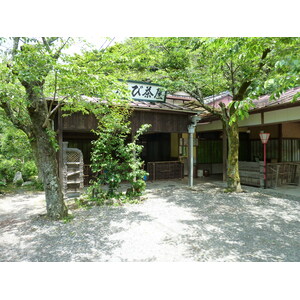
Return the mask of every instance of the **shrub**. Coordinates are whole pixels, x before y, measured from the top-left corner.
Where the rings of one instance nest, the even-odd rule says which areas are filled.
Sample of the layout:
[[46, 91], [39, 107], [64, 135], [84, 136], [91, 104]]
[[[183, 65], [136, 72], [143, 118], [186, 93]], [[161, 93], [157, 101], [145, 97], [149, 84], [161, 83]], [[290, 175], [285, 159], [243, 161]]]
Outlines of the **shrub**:
[[0, 162], [0, 178], [4, 178], [8, 181], [6, 182], [12, 182], [14, 178], [14, 176], [17, 171], [21, 171], [22, 166], [22, 162], [20, 160], [11, 158], [13, 159], [2, 159]]
[[37, 168], [34, 161], [28, 161], [24, 163], [23, 163], [18, 159], [17, 159], [11, 158], [13, 159], [1, 159], [0, 162], [0, 179], [6, 179], [8, 183], [9, 182], [12, 182], [14, 178], [16, 172], [20, 171], [24, 180], [24, 181], [29, 180], [32, 178], [30, 177], [36, 176], [38, 172], [37, 173]]
[[37, 169], [36, 165], [34, 161], [26, 161], [22, 166], [21, 170], [24, 181], [30, 180], [33, 176], [36, 176], [38, 172]]
[[[91, 199], [104, 202], [104, 199], [110, 199], [114, 198], [118, 199], [122, 198], [122, 193], [117, 191], [122, 181], [127, 181], [132, 186], [127, 190], [126, 197], [133, 197], [140, 196], [145, 189], [146, 184], [143, 179], [147, 174], [143, 169], [143, 162], [139, 156], [144, 146], [138, 144], [138, 140], [141, 135], [145, 133], [150, 126], [145, 124], [138, 130], [133, 138], [131, 143], [127, 143], [130, 132], [130, 123], [122, 111], [114, 111], [114, 119], [105, 114], [99, 121], [98, 128], [95, 132], [99, 138], [93, 142], [93, 150], [91, 158], [92, 163], [91, 166], [93, 172], [97, 173], [97, 177], [93, 183], [91, 190], [93, 191]], [[103, 189], [104, 185], [108, 189]]]

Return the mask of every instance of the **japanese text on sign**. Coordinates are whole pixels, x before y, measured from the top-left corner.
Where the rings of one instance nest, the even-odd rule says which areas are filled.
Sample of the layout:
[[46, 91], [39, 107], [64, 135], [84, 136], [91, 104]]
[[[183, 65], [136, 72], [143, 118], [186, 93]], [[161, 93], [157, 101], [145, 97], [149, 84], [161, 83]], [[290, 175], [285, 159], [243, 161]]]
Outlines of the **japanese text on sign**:
[[164, 102], [165, 100], [166, 91], [163, 87], [156, 85], [152, 85], [147, 83], [135, 82], [128, 82], [128, 84], [130, 91], [131, 95], [134, 100], [147, 101]]

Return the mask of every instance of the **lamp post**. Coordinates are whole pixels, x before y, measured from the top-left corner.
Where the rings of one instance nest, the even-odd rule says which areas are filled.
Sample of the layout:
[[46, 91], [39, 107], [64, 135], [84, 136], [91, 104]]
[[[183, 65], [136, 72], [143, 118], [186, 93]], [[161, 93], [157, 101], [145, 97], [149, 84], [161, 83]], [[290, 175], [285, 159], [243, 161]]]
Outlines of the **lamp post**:
[[196, 115], [190, 116], [190, 118], [191, 123], [188, 126], [189, 141], [188, 144], [189, 149], [188, 153], [189, 161], [188, 183], [189, 187], [193, 187], [193, 136], [195, 132], [195, 127], [196, 129], [197, 122], [201, 120], [200, 116]]
[[266, 188], [266, 147], [270, 134], [271, 133], [265, 133], [261, 132], [259, 135], [262, 143], [264, 147], [264, 188]]

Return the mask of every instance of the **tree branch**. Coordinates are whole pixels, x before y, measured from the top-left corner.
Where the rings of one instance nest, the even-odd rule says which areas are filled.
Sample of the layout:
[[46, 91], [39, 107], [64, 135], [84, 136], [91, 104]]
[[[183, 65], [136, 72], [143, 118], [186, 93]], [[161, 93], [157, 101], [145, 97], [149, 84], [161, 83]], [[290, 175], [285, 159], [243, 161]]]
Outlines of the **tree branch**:
[[14, 58], [15, 55], [17, 51], [20, 39], [20, 37], [15, 37], [13, 38], [13, 42], [12, 57]]
[[[203, 100], [202, 93], [201, 93], [197, 87], [197, 93], [196, 93], [192, 91], [186, 91], [198, 101], [199, 105], [207, 111], [211, 113], [220, 117], [222, 117], [222, 111], [214, 108], [209, 105], [205, 104]], [[200, 93], [199, 95], [199, 91]]]
[[223, 122], [223, 123], [225, 126], [226, 128], [228, 125], [228, 121], [230, 120], [230, 116], [228, 110], [225, 105], [225, 104], [221, 102], [220, 104], [219, 102], [219, 105], [222, 111], [221, 118]]
[[63, 100], [64, 100], [69, 96], [64, 96], [66, 97], [62, 98], [61, 102], [60, 102], [50, 111], [48, 113], [42, 127], [47, 129], [49, 122], [53, 116], [54, 116], [58, 109], [64, 105]]
[[54, 86], [55, 88], [53, 98], [50, 104], [49, 108], [49, 112], [51, 112], [52, 108], [53, 105], [56, 99], [57, 91], [57, 72], [55, 72], [55, 77]]
[[1, 106], [4, 110], [6, 114], [6, 115], [16, 128], [20, 129], [27, 134], [28, 138], [32, 136], [33, 129], [32, 131], [32, 126], [21, 123], [18, 118], [15, 117], [13, 111], [7, 102], [0, 102], [0, 108]]
[[272, 49], [268, 48], [263, 51], [260, 62], [256, 71], [253, 75], [252, 78], [252, 80], [250, 80], [243, 82], [239, 89], [237, 94], [235, 95], [233, 95], [233, 100], [239, 101], [243, 100], [245, 92], [251, 84], [260, 70], [262, 69], [266, 62], [265, 63], [265, 59], [267, 56], [271, 51], [271, 50]]
[[68, 42], [70, 38], [68, 37], [61, 47], [59, 48], [53, 56], [54, 59], [58, 59], [60, 55], [62, 50]]
[[42, 40], [44, 45], [49, 53], [51, 54], [51, 49], [47, 40], [45, 37], [42, 37]]

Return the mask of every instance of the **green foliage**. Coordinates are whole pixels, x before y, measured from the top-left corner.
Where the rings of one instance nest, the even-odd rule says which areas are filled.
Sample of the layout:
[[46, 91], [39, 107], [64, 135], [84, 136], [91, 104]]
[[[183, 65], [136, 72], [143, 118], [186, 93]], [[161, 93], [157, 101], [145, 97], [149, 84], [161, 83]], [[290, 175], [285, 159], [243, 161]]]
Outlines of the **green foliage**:
[[31, 160], [33, 159], [31, 148], [28, 138], [24, 132], [20, 130], [15, 128], [7, 119], [6, 120], [2, 114], [2, 116], [0, 111], [0, 117], [3, 117], [0, 123], [0, 153], [7, 159], [13, 158], [18, 159], [22, 161]]
[[30, 180], [32, 177], [37, 175], [37, 168], [33, 158], [33, 156], [28, 138], [24, 132], [14, 127], [5, 116], [0, 109], [0, 116], [2, 117], [0, 121], [0, 181], [2, 178], [3, 181], [12, 182], [15, 174], [18, 171], [22, 172], [22, 174], [24, 181]]
[[[36, 163], [47, 164], [40, 155], [48, 155], [53, 161], [48, 163], [56, 166], [54, 153], [57, 149], [52, 128], [52, 123], [59, 108], [63, 106], [69, 113], [80, 111], [88, 113], [92, 104], [84, 99], [82, 95], [102, 97], [108, 103], [113, 100], [118, 100], [124, 98], [125, 84], [120, 82], [116, 76], [103, 69], [94, 67], [87, 54], [87, 61], [83, 61], [80, 57], [72, 57], [63, 53], [71, 40], [57, 37], [9, 38], [11, 49], [0, 55], [0, 106], [14, 126], [25, 132], [36, 155]], [[49, 181], [58, 175], [54, 167], [51, 175], [47, 172], [40, 173], [44, 176], [45, 187], [50, 191], [46, 194], [47, 212], [50, 217], [55, 218], [66, 215], [67, 211], [61, 195]], [[97, 61], [97, 65], [114, 64], [106, 59], [107, 55], [102, 55]], [[118, 96], [114, 91], [119, 90]], [[5, 42], [4, 38], [0, 43]], [[27, 167], [26, 171], [31, 172]]]
[[63, 223], [66, 224], [71, 222], [75, 217], [72, 215], [68, 214], [67, 216], [62, 219]]
[[136, 134], [131, 143], [128, 142], [130, 130], [130, 122], [128, 121], [129, 111], [123, 107], [114, 106], [109, 108], [109, 113], [98, 116], [99, 120], [99, 125], [98, 129], [95, 133], [98, 135], [98, 139], [93, 142], [92, 163], [92, 171], [96, 173], [97, 177], [90, 190], [90, 195], [91, 199], [95, 200], [99, 203], [103, 203], [107, 200], [113, 198], [119, 199], [123, 194], [117, 191], [122, 181], [128, 181], [131, 186], [127, 192], [127, 196], [133, 197], [141, 195], [145, 188], [145, 183], [143, 179], [147, 174], [143, 169], [143, 163], [139, 157], [142, 150], [142, 146], [138, 144], [138, 137], [142, 134], [149, 128], [149, 125], [144, 125]]
[[2, 159], [0, 159], [0, 178], [8, 180], [6, 181], [8, 182], [12, 182], [14, 178], [14, 176], [17, 171], [21, 171], [22, 166], [22, 162], [20, 160], [12, 158], [13, 159], [6, 159], [2, 157]]
[[31, 161], [28, 161], [23, 164], [22, 165], [21, 170], [24, 181], [32, 180], [35, 176], [37, 176], [38, 171], [35, 163], [32, 159]]
[[19, 171], [22, 173], [23, 180], [26, 181], [31, 180], [36, 181], [34, 177], [37, 175], [37, 168], [34, 161], [28, 161], [24, 163], [21, 160], [13, 158], [9, 159], [6, 159], [0, 156], [0, 179], [4, 179], [8, 182], [12, 182], [14, 177], [15, 173]]
[[[292, 87], [299, 86], [300, 82], [299, 72], [300, 68], [300, 38], [245, 37], [225, 38], [199, 38], [195, 37], [185, 38], [163, 37], [165, 38], [133, 38], [125, 42], [124, 49], [132, 46], [136, 60], [142, 61], [144, 65], [148, 65], [150, 67], [136, 68], [136, 74], [144, 73], [143, 77], [165, 86], [169, 92], [184, 91], [197, 99], [200, 105], [210, 113], [218, 115], [227, 129], [227, 136], [236, 136], [237, 125], [238, 121], [248, 117], [248, 112], [252, 105], [251, 100], [267, 93], [272, 93], [272, 99], [279, 97], [281, 93]], [[234, 101], [229, 105], [212, 107], [203, 102], [205, 96], [215, 95], [225, 91], [231, 92]], [[234, 153], [238, 147], [233, 147], [233, 143], [229, 143], [233, 148], [229, 148], [228, 155], [237, 157], [237, 153]], [[296, 95], [294, 100], [300, 96]]]

